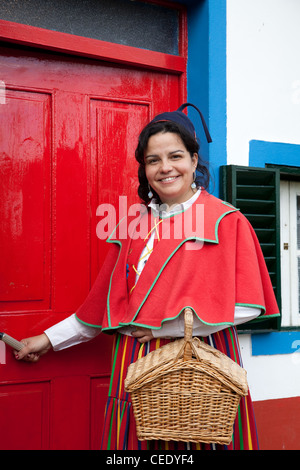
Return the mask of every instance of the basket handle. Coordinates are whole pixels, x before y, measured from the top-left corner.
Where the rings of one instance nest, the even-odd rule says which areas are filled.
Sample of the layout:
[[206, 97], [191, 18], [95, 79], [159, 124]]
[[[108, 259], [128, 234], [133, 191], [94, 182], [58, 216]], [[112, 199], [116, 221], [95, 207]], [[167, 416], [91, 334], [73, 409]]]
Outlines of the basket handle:
[[193, 313], [190, 307], [184, 309], [184, 319], [185, 325], [184, 338], [185, 342], [183, 358], [184, 362], [192, 359], [192, 348], [191, 341], [192, 343], [193, 322]]

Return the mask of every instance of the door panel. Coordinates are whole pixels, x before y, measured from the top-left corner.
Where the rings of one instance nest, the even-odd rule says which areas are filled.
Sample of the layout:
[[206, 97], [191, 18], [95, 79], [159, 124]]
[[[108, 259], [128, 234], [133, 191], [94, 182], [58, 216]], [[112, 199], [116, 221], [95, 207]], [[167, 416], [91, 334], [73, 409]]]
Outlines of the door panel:
[[6, 103], [0, 106], [0, 117], [1, 121], [0, 132], [1, 151], [0, 190], [0, 217], [1, 221], [0, 246], [5, 248], [1, 253], [0, 276], [0, 298], [3, 307], [13, 311], [23, 309], [29, 306], [33, 309], [50, 308], [50, 204], [49, 200], [50, 180], [50, 116], [51, 106], [50, 95], [13, 90], [9, 90], [6, 94]]
[[[137, 167], [134, 156], [138, 133], [150, 117], [166, 109], [175, 109], [180, 103], [180, 76], [143, 70], [128, 69], [96, 61], [9, 47], [2, 49], [0, 59], [0, 78], [5, 84], [5, 104], [0, 104], [0, 236], [1, 240], [0, 285], [0, 329], [19, 339], [37, 334], [76, 311], [87, 295], [107, 253], [105, 241], [97, 239], [96, 230], [98, 221], [97, 208], [102, 203], [112, 204], [116, 209], [116, 217], [119, 217], [119, 196], [128, 196], [127, 205], [137, 202]], [[102, 334], [93, 341], [58, 352], [51, 351], [36, 364], [18, 363], [8, 348], [0, 361], [0, 407], [1, 413], [0, 448], [71, 449], [98, 448], [109, 380], [112, 337]], [[27, 433], [22, 442], [13, 441], [19, 423], [26, 421]]]
[[[137, 195], [138, 181], [137, 176], [138, 165], [134, 157], [138, 136], [144, 124], [149, 118], [149, 103], [125, 102], [110, 100], [100, 100], [92, 99], [90, 103], [91, 151], [91, 166], [93, 170], [92, 179], [92, 209], [91, 227], [96, 227], [99, 220], [97, 216], [97, 209], [100, 204], [110, 205], [114, 206], [114, 219], [110, 225], [114, 227], [126, 213], [126, 207], [138, 202]], [[92, 279], [94, 280], [109, 248], [103, 239], [93, 238], [92, 252], [97, 255], [92, 257]], [[104, 215], [102, 210], [99, 215]], [[105, 232], [110, 230], [108, 226]]]
[[[26, 450], [47, 449], [49, 441], [49, 410], [50, 388], [50, 382], [39, 382], [34, 383], [7, 385], [0, 385], [1, 418], [5, 424], [5, 428], [1, 433], [1, 449], [12, 450], [18, 450], [22, 449]], [[31, 432], [24, 432], [24, 430], [29, 428]]]

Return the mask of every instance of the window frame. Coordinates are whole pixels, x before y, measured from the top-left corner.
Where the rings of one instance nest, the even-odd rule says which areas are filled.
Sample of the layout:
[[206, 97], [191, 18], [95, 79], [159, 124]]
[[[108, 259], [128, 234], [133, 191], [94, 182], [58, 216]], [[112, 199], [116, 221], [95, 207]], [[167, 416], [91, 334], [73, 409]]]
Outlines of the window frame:
[[[300, 328], [299, 299], [299, 286], [298, 259], [300, 251], [297, 247], [297, 197], [300, 197], [300, 181], [296, 181], [282, 180], [280, 190], [281, 196], [280, 200], [281, 208], [281, 273], [282, 277], [285, 281], [282, 286], [282, 328]], [[298, 293], [293, 296], [293, 292]]]
[[[272, 170], [276, 173], [277, 187], [276, 203], [277, 207], [277, 231], [276, 238], [278, 246], [277, 247], [277, 256], [278, 260], [277, 267], [278, 283], [276, 297], [280, 312], [282, 309], [282, 284], [281, 255], [282, 243], [285, 242], [281, 239], [280, 220], [280, 185], [281, 181], [300, 182], [300, 167], [274, 164], [266, 164], [265, 167], [253, 167], [234, 165], [225, 165], [220, 167], [220, 172], [221, 176], [220, 181], [220, 194], [223, 199], [235, 205], [236, 197], [236, 189], [234, 186], [234, 182], [232, 177], [237, 169], [264, 171]], [[300, 330], [300, 326], [292, 325], [282, 325], [282, 317], [280, 316], [274, 324], [274, 318], [270, 325], [267, 320], [263, 321], [258, 319], [239, 326], [238, 329], [240, 333], [249, 333], [277, 331], [280, 330], [286, 331], [291, 330], [295, 331]]]
[[[266, 168], [269, 168], [274, 169], [278, 171], [280, 176], [280, 181], [299, 182], [300, 182], [300, 166], [298, 167], [285, 165], [271, 164], [266, 164]], [[300, 324], [299, 326], [293, 325], [287, 326], [282, 324], [280, 330], [287, 331], [291, 330], [295, 331], [299, 331], [300, 329]], [[281, 244], [285, 241], [281, 240]]]
[[188, 46], [187, 21], [187, 10], [185, 5], [169, 2], [162, 0], [150, 0], [146, 3], [161, 5], [173, 9], [177, 9], [179, 13], [179, 42], [178, 47], [179, 55], [174, 55], [103, 41], [37, 27], [0, 19], [0, 40], [11, 43], [73, 55], [112, 62], [131, 66], [135, 66], [139, 65], [143, 68], [152, 69], [159, 71], [167, 71], [184, 77], [182, 86], [183, 90], [186, 88], [186, 77]]
[[[221, 179], [220, 177], [221, 186], [220, 188], [221, 198], [239, 208], [249, 220], [252, 225], [260, 243], [272, 282], [279, 309], [281, 312], [281, 284], [280, 261], [280, 202], [279, 198], [280, 174], [277, 168], [264, 168], [235, 165], [225, 165], [220, 167]], [[272, 331], [278, 331], [281, 327], [281, 316], [268, 318], [260, 317], [237, 327], [239, 333], [254, 333]], [[247, 213], [251, 204], [262, 205], [268, 205], [268, 201], [271, 213], [270, 218], [271, 228], [266, 227], [259, 222], [257, 227], [253, 224], [252, 217]], [[242, 179], [246, 181], [246, 175], [250, 176], [250, 181], [257, 176], [259, 180], [254, 184], [244, 184], [238, 181], [239, 176], [244, 173]], [[274, 195], [269, 202], [266, 195], [263, 199], [260, 195], [261, 183], [262, 181], [266, 182], [263, 186], [265, 192], [270, 193], [274, 190]], [[264, 222], [264, 214], [258, 212], [253, 214], [253, 219], [257, 218]], [[250, 197], [243, 199], [239, 194], [239, 190], [247, 193], [248, 189]], [[269, 189], [266, 183], [269, 179], [273, 182]], [[267, 238], [265, 241], [265, 236], [272, 237], [272, 244]], [[251, 196], [251, 192], [256, 191], [255, 197]], [[269, 257], [270, 246], [273, 251]]]

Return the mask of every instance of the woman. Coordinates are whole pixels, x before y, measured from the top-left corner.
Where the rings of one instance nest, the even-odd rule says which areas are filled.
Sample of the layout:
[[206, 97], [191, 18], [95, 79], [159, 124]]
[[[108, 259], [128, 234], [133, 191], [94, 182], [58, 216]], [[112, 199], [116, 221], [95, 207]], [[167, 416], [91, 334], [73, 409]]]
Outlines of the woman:
[[[183, 112], [184, 104], [177, 111], [158, 115], [141, 131], [135, 157], [139, 163], [139, 195], [147, 207], [136, 219], [128, 216], [121, 221], [108, 239], [111, 249], [92, 289], [86, 300], [77, 313], [49, 329], [42, 335], [24, 340], [25, 347], [17, 354], [16, 358], [35, 362], [52, 347], [57, 350], [91, 339], [101, 331], [114, 334], [113, 364], [102, 439], [102, 449], [228, 449], [257, 449], [258, 445], [254, 417], [250, 395], [241, 400], [235, 423], [232, 443], [227, 446], [137, 440], [133, 413], [129, 394], [124, 391], [124, 381], [129, 364], [171, 340], [184, 335], [183, 311], [185, 307], [190, 306], [194, 313], [193, 335], [201, 336], [204, 340], [242, 365], [236, 326], [262, 315], [278, 315], [278, 309], [261, 250], [252, 227], [237, 209], [207, 193], [208, 171], [198, 155], [199, 148], [193, 124]], [[209, 142], [210, 137], [202, 115], [198, 109]], [[127, 238], [121, 237], [126, 229]]]

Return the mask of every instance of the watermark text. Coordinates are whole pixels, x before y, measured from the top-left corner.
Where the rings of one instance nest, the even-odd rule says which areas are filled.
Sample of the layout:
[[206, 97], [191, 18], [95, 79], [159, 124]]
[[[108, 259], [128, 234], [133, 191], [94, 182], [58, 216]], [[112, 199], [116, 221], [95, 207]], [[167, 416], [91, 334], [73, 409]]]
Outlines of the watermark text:
[[156, 207], [156, 211], [151, 211], [149, 217], [147, 207], [142, 204], [133, 204], [128, 207], [126, 196], [120, 196], [117, 208], [112, 204], [107, 203], [101, 204], [97, 207], [96, 214], [100, 219], [96, 227], [96, 231], [97, 237], [101, 240], [106, 240], [110, 237], [111, 240], [124, 240], [128, 238], [135, 240], [139, 239], [148, 240], [151, 234], [161, 240], [190, 240], [197, 243], [190, 243], [186, 244], [186, 249], [193, 250], [197, 250], [201, 248], [203, 244], [204, 232], [204, 204], [197, 204], [197, 210], [183, 210], [180, 206], [176, 206], [175, 212], [171, 213], [169, 208], [164, 204]]

